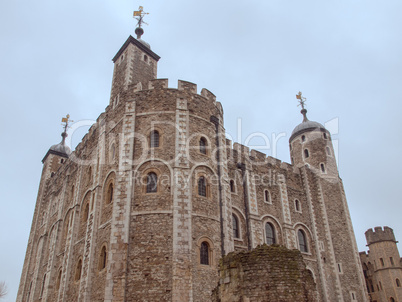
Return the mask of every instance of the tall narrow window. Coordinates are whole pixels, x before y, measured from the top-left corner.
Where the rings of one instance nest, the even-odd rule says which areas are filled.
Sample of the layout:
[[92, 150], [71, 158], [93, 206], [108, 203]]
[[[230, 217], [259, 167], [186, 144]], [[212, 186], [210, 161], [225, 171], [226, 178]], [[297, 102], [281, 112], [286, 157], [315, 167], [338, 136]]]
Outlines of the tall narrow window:
[[266, 243], [269, 245], [275, 244], [276, 242], [275, 231], [273, 225], [270, 223], [266, 223], [265, 228]]
[[394, 298], [392, 296], [390, 299], [390, 302], [395, 302]]
[[396, 283], [397, 287], [401, 287], [401, 283], [399, 279], [396, 279]]
[[393, 267], [394, 265], [393, 257], [390, 257], [390, 262]]
[[147, 176], [147, 182], [146, 189], [146, 193], [153, 193], [157, 192], [157, 177], [156, 173], [152, 172], [150, 172]]
[[305, 158], [308, 158], [309, 157], [309, 153], [308, 149], [304, 149], [304, 154]]
[[200, 153], [204, 154], [208, 153], [206, 151], [207, 142], [205, 138], [203, 137], [202, 136], [199, 142], [200, 149]]
[[230, 188], [231, 192], [235, 192], [235, 188], [234, 181], [232, 180], [230, 180]]
[[331, 155], [330, 149], [331, 148], [327, 147], [326, 148], [327, 155]]
[[206, 182], [205, 177], [201, 176], [198, 180], [198, 195], [206, 197]]
[[76, 270], [75, 273], [75, 281], [76, 281], [80, 280], [81, 276], [82, 266], [82, 260], [80, 259], [77, 264]]
[[41, 291], [40, 293], [40, 297], [42, 297], [44, 291], [46, 280], [46, 274], [45, 274], [43, 279]]
[[108, 187], [107, 193], [106, 200], [108, 204], [112, 202], [113, 200], [113, 192], [114, 194], [113, 190], [114, 192], [113, 187], [113, 183], [110, 183]]
[[150, 138], [150, 147], [152, 148], [159, 147], [159, 132], [155, 130], [153, 131], [151, 131]]
[[200, 252], [200, 264], [207, 265], [209, 265], [209, 247], [208, 243], [204, 241], [204, 242], [201, 243]]
[[103, 270], [106, 266], [107, 259], [107, 255], [106, 246], [103, 246], [101, 250], [101, 252], [99, 258], [99, 270]]
[[384, 262], [383, 258], [380, 258], [381, 266], [384, 267]]
[[113, 161], [115, 156], [115, 144], [112, 144], [110, 154], [111, 154], [110, 157], [111, 161]]
[[322, 173], [326, 173], [325, 166], [323, 163], [320, 164], [321, 170]]
[[303, 143], [304, 142], [306, 141], [306, 137], [303, 135], [301, 138]]
[[239, 238], [239, 222], [237, 217], [235, 216], [237, 215], [232, 214], [233, 230], [233, 234], [234, 238]]
[[60, 269], [59, 272], [56, 283], [56, 290], [59, 290], [61, 283], [62, 273], [62, 269]]
[[324, 131], [323, 135], [324, 139], [327, 139], [327, 135]]
[[308, 253], [308, 248], [306, 238], [306, 236], [303, 230], [299, 230], [298, 232], [298, 236], [299, 246], [300, 251]]
[[300, 202], [297, 198], [295, 201], [295, 209], [297, 212], [301, 212], [301, 207]]
[[268, 203], [271, 203], [270, 192], [268, 190], [264, 190], [264, 201]]
[[84, 209], [83, 218], [83, 219], [85, 223], [88, 219], [89, 215], [89, 202], [87, 202]]

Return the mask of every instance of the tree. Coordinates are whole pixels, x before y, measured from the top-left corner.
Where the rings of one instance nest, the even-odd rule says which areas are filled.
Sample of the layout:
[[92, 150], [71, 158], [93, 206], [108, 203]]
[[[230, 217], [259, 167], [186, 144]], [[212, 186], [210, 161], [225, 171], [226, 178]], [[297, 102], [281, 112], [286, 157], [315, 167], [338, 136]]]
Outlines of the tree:
[[3, 281], [1, 282], [0, 283], [0, 299], [4, 297], [5, 295], [6, 297], [7, 291], [7, 287], [4, 281]]

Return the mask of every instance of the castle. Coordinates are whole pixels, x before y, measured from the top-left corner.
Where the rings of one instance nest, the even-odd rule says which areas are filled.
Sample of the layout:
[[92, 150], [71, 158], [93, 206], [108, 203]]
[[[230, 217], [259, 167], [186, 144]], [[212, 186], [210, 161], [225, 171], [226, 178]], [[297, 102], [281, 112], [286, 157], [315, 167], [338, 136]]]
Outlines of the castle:
[[363, 267], [363, 269], [367, 290], [370, 297], [370, 301], [377, 302], [391, 302], [402, 301], [402, 264], [398, 249], [397, 249], [395, 237], [392, 229], [388, 227], [375, 227], [374, 230], [370, 229], [365, 232], [367, 243], [369, 249], [368, 253], [364, 252], [360, 252], [360, 256]]
[[299, 250], [306, 266], [314, 280], [318, 301], [367, 301], [364, 279], [342, 182], [338, 174], [330, 133], [319, 123], [308, 120], [306, 109], [302, 108], [303, 121], [295, 127], [289, 141], [292, 165], [225, 139], [222, 105], [210, 91], [203, 89], [197, 95], [197, 85], [179, 80], [177, 89], [168, 88], [168, 79], [157, 79], [157, 65], [160, 58], [141, 37], [143, 30], [137, 27], [137, 38], [129, 37], [113, 58], [114, 66], [110, 103], [73, 152], [65, 143], [66, 130], [60, 143], [51, 147], [43, 159], [43, 169], [18, 294], [18, 301], [209, 301], [219, 279], [217, 266], [221, 257], [233, 251], [250, 251], [265, 243]]

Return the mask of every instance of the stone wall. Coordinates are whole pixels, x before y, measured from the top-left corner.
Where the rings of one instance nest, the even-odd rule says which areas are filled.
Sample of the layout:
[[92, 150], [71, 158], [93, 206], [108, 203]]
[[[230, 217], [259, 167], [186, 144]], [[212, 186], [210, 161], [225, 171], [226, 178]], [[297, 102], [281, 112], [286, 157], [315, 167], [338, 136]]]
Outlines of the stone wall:
[[263, 245], [249, 252], [237, 252], [231, 253], [221, 259], [219, 269], [220, 279], [219, 284], [213, 292], [211, 301], [218, 302], [256, 301], [285, 302], [311, 302], [318, 301], [318, 295], [312, 273], [306, 268], [301, 253], [297, 250], [290, 250], [285, 247], [274, 245], [271, 246]]

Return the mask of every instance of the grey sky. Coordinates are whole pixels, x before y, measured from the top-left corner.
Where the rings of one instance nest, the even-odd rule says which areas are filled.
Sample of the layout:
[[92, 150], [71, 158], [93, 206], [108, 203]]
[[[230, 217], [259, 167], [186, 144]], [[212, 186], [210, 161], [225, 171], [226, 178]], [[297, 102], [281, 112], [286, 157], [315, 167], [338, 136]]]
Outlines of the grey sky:
[[[323, 123], [338, 118], [339, 132], [332, 137], [339, 142], [339, 170], [344, 183], [359, 250], [366, 250], [364, 232], [370, 227], [387, 225], [393, 228], [398, 239], [402, 240], [401, 205], [402, 186], [401, 141], [402, 34], [402, 1], [342, 1], [281, 0], [249, 1], [155, 1], [145, 0], [141, 2], [108, 0], [102, 1], [37, 1], [18, 0], [0, 2], [0, 97], [2, 108], [0, 115], [0, 133], [1, 137], [0, 162], [2, 172], [0, 214], [0, 279], [7, 282], [9, 289], [8, 301], [15, 300], [33, 214], [42, 165], [41, 160], [50, 146], [60, 141], [60, 118], [69, 112], [73, 120], [96, 119], [108, 104], [113, 66], [111, 59], [130, 34], [134, 36], [135, 23], [131, 13], [142, 4], [147, 13], [144, 39], [161, 58], [158, 73], [158, 78], [169, 78], [169, 87], [177, 87], [177, 79], [190, 81], [213, 92], [224, 107], [226, 131], [237, 141], [238, 118], [241, 118], [243, 143], [248, 135], [258, 131], [268, 135], [286, 133], [278, 142], [276, 157], [289, 163], [288, 139], [292, 130], [302, 119], [294, 95], [300, 90], [307, 97], [308, 118]], [[78, 143], [83, 132], [73, 137], [74, 146]], [[250, 144], [260, 144], [261, 140], [253, 139]]]

